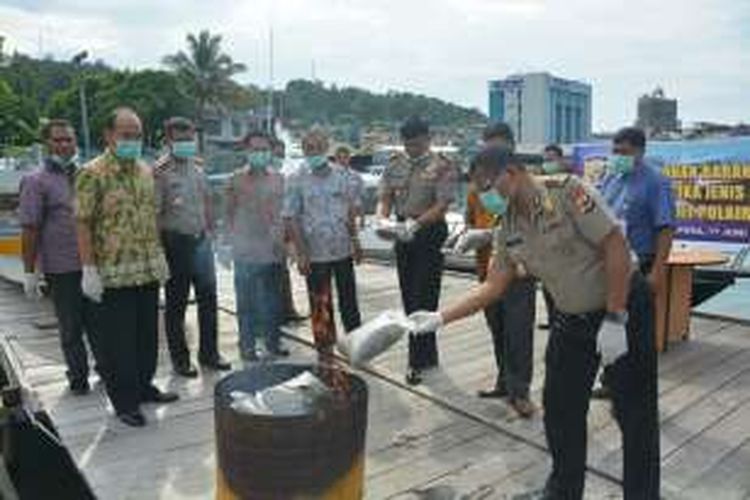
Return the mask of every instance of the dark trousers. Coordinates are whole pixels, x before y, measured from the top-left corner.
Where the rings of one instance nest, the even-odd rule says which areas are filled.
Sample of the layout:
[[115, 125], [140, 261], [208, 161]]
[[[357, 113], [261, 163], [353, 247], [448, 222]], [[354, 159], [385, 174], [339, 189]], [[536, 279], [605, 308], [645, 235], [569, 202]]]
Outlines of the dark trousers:
[[[592, 386], [600, 360], [597, 350], [597, 336], [604, 317], [604, 311], [573, 315], [556, 310], [546, 353], [546, 369], [544, 395], [544, 421], [547, 440], [553, 460], [553, 470], [547, 484], [547, 499], [576, 500], [583, 498], [587, 445], [587, 415]], [[628, 303], [629, 320], [627, 327], [628, 353], [608, 368], [608, 380], [611, 385], [615, 416], [622, 433], [624, 460], [624, 499], [629, 500], [659, 499], [660, 467], [657, 374], [657, 361], [654, 342], [653, 303], [649, 287], [640, 273], [635, 273], [632, 277]]]
[[485, 309], [484, 314], [492, 335], [494, 352], [498, 371], [496, 389], [505, 388], [511, 398], [528, 398], [533, 370], [533, 342], [536, 307], [536, 280], [532, 278], [514, 280], [501, 300]]
[[[418, 231], [413, 240], [407, 243], [397, 242], [395, 248], [398, 275], [403, 305], [406, 314], [421, 310], [436, 311], [439, 304], [444, 258], [441, 249], [447, 237], [447, 225], [443, 222], [422, 228]], [[409, 334], [409, 366], [417, 370], [438, 365], [439, 359], [435, 332], [418, 335]]]
[[175, 366], [187, 366], [190, 361], [190, 352], [186, 341], [185, 324], [185, 316], [191, 285], [194, 290], [196, 299], [200, 341], [198, 358], [202, 362], [210, 363], [218, 358], [217, 337], [218, 326], [217, 309], [217, 290], [213, 251], [210, 239], [203, 237], [198, 238], [173, 232], [162, 232], [162, 241], [170, 271], [170, 277], [165, 286], [166, 296], [165, 326], [168, 345], [172, 361]]
[[101, 351], [107, 368], [106, 387], [108, 395], [117, 413], [127, 412], [137, 410], [143, 397], [153, 390], [152, 381], [157, 366], [158, 322], [158, 284], [154, 283], [149, 285], [119, 288], [106, 288], [101, 302], [100, 339]]
[[356, 281], [352, 257], [337, 261], [311, 264], [311, 272], [307, 278], [307, 282], [311, 314], [314, 318], [327, 315], [329, 320], [325, 322], [324, 331], [314, 327], [316, 346], [320, 348], [330, 348], [335, 342], [335, 329], [333, 319], [333, 300], [331, 290], [332, 278], [335, 282], [341, 319], [345, 330], [349, 332], [361, 326], [361, 317], [358, 304]]
[[294, 303], [290, 272], [286, 262], [282, 264], [280, 283], [283, 310], [282, 311], [282, 320], [286, 320], [298, 316]]
[[58, 321], [62, 352], [67, 366], [67, 376], [71, 386], [78, 386], [86, 383], [89, 375], [88, 356], [84, 341], [84, 332], [95, 360], [95, 370], [102, 376], [104, 370], [98, 344], [96, 320], [97, 307], [82, 294], [81, 285], [82, 272], [61, 273], [46, 274], [46, 279], [49, 284], [56, 315]]

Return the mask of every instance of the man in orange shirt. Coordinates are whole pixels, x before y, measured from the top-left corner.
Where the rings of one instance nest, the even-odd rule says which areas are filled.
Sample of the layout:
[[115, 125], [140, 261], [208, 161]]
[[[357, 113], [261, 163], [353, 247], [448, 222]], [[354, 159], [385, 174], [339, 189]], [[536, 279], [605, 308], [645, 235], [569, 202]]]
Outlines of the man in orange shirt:
[[[529, 399], [529, 391], [533, 369], [533, 333], [535, 321], [536, 301], [536, 280], [531, 277], [515, 281], [502, 300], [495, 303], [485, 309], [484, 314], [492, 335], [494, 352], [498, 370], [497, 378], [493, 388], [477, 392], [480, 398], [508, 398], [511, 405], [521, 418], [530, 418], [536, 409]], [[465, 217], [467, 227], [471, 229], [484, 229], [490, 231], [496, 226], [498, 218], [491, 214], [483, 204], [476, 190], [470, 188], [467, 198], [467, 207]], [[506, 123], [498, 123], [489, 126], [484, 132], [483, 138], [486, 145], [504, 147], [512, 151], [515, 145], [512, 131]], [[485, 280], [492, 255], [491, 236], [487, 243], [476, 249], [477, 274], [481, 283]]]

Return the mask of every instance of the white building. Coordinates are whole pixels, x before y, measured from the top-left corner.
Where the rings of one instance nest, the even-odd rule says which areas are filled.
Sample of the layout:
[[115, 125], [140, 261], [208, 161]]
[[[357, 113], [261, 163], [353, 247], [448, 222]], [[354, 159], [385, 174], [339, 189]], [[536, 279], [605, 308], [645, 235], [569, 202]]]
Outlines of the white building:
[[586, 141], [591, 137], [592, 109], [591, 86], [586, 83], [558, 78], [548, 73], [528, 73], [530, 74], [512, 75], [503, 80], [489, 81], [489, 109], [490, 119], [494, 122], [502, 121], [508, 123], [514, 132], [517, 143], [542, 145], [550, 143], [567, 144]]

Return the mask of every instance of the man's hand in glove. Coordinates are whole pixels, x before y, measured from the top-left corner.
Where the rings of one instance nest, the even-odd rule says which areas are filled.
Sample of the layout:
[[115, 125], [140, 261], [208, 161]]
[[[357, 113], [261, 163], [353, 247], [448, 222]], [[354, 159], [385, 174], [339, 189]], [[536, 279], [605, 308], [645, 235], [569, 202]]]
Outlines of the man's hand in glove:
[[421, 334], [433, 332], [436, 332], [442, 328], [444, 323], [442, 316], [439, 312], [417, 311], [408, 316], [407, 320], [411, 323], [410, 328], [411, 332], [417, 334]]
[[477, 250], [492, 244], [493, 231], [490, 229], [470, 229], [461, 234], [454, 247], [455, 253], [464, 254], [473, 250]]
[[417, 220], [413, 219], [407, 219], [404, 225], [404, 229], [402, 234], [397, 238], [402, 242], [407, 243], [413, 240], [416, 234], [421, 228], [421, 224]]
[[81, 284], [83, 293], [86, 297], [95, 302], [101, 302], [103, 293], [103, 286], [97, 268], [94, 266], [88, 265], [83, 267], [82, 281]]
[[608, 366], [614, 363], [628, 352], [627, 337], [627, 313], [608, 313], [605, 318], [599, 333], [597, 345], [597, 350], [601, 356], [603, 365]]
[[41, 287], [43, 280], [39, 274], [35, 272], [31, 272], [29, 273], [25, 273], [24, 278], [24, 292], [27, 298], [34, 300], [36, 300], [42, 297]]

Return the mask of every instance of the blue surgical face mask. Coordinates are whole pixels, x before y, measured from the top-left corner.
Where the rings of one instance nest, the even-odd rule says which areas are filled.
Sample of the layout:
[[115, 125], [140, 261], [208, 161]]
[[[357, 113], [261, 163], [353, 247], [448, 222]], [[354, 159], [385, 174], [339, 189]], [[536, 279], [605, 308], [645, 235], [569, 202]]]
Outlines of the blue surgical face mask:
[[545, 161], [542, 165], [542, 169], [544, 173], [550, 175], [558, 173], [562, 171], [559, 162], [555, 161]]
[[328, 158], [324, 155], [318, 155], [314, 156], [308, 156], [306, 159], [307, 165], [313, 170], [319, 170], [327, 166], [328, 162]]
[[54, 154], [50, 154], [48, 158], [50, 162], [62, 168], [68, 168], [74, 165], [78, 157], [74, 154], [70, 156], [66, 157]]
[[508, 207], [508, 200], [494, 189], [491, 189], [480, 194], [480, 200], [483, 207], [490, 213], [497, 216], [501, 216], [504, 215]]
[[135, 160], [140, 158], [142, 153], [142, 142], [139, 140], [117, 140], [114, 155], [121, 160]]
[[197, 153], [197, 145], [195, 141], [191, 140], [187, 140], [183, 141], [176, 141], [172, 143], [172, 152], [175, 157], [181, 159], [189, 159], [195, 157]]
[[265, 169], [267, 167], [272, 163], [272, 155], [270, 151], [252, 151], [247, 154], [247, 159], [248, 163], [252, 169], [257, 170]]
[[618, 174], [629, 174], [634, 170], [635, 166], [635, 157], [627, 155], [614, 154], [609, 157], [608, 169], [611, 173]]

